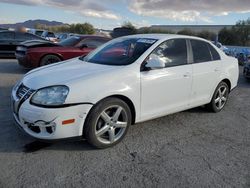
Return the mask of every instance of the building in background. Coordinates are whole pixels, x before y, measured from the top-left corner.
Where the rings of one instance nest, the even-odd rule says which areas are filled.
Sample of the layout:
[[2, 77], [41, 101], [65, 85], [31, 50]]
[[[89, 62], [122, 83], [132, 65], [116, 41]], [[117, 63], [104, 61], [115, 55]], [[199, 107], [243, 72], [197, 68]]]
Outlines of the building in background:
[[0, 31], [8, 30], [9, 29], [5, 28], [0, 27]]
[[179, 31], [186, 30], [190, 30], [194, 32], [198, 32], [207, 31], [212, 32], [216, 34], [218, 34], [220, 30], [222, 30], [224, 28], [230, 29], [234, 26], [232, 25], [153, 25], [149, 28], [152, 29], [166, 31], [170, 31], [174, 33], [178, 33]]

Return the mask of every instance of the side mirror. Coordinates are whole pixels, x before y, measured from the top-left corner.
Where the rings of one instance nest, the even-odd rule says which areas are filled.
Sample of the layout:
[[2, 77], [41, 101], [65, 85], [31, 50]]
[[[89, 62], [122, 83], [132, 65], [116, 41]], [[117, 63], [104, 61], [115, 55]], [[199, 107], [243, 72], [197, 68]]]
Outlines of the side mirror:
[[152, 69], [160, 69], [165, 68], [165, 63], [159, 56], [152, 54], [148, 57], [150, 58], [148, 59], [146, 64], [145, 67]]

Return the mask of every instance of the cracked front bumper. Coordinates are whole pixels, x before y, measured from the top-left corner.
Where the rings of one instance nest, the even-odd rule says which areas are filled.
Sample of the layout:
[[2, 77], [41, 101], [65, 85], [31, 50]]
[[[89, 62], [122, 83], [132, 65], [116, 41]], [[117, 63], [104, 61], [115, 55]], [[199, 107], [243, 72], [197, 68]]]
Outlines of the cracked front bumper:
[[[30, 104], [30, 98], [25, 101], [20, 105], [18, 109], [15, 109], [17, 105], [20, 101], [15, 97], [15, 92], [12, 92], [12, 103], [13, 115], [16, 122], [21, 129], [31, 136], [39, 139], [48, 140], [54, 140], [82, 136], [83, 127], [85, 119], [88, 113], [92, 106], [92, 105], [88, 104], [84, 104], [73, 106], [61, 108], [48, 108], [38, 107]], [[63, 126], [63, 121], [67, 120], [70, 119], [74, 119], [74, 122]]]

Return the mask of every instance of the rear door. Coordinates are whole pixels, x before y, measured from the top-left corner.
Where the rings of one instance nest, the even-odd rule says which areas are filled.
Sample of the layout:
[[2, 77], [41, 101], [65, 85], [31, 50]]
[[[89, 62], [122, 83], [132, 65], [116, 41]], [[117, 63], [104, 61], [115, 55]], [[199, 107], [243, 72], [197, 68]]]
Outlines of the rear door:
[[210, 102], [211, 95], [213, 94], [215, 88], [219, 81], [219, 78], [221, 70], [220, 56], [218, 52], [216, 51], [212, 45], [205, 41], [199, 40], [190, 40], [190, 44], [193, 55], [193, 77], [192, 92], [190, 101], [191, 101], [192, 106], [196, 106], [205, 104], [209, 102]]
[[16, 49], [15, 38], [14, 32], [8, 31], [3, 31], [5, 32], [0, 32], [0, 57], [14, 57], [15, 49]]

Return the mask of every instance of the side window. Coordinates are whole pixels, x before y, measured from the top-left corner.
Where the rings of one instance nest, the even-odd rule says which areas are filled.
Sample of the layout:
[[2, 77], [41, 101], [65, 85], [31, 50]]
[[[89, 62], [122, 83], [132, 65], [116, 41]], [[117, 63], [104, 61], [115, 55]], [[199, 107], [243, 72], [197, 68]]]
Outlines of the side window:
[[198, 40], [190, 40], [192, 48], [193, 54], [194, 63], [200, 63], [205, 62], [212, 61], [212, 59], [209, 48], [206, 42]]
[[165, 67], [170, 67], [174, 66], [183, 65], [187, 64], [187, 49], [186, 40], [184, 39], [172, 39], [164, 42], [153, 51], [152, 54], [157, 56], [162, 60], [165, 62]]
[[14, 40], [14, 33], [12, 32], [1, 32], [0, 35], [0, 40]]
[[210, 52], [211, 52], [212, 57], [214, 61], [222, 59], [221, 58], [219, 54], [212, 45], [208, 44]]

